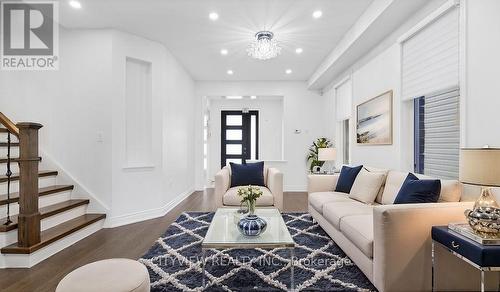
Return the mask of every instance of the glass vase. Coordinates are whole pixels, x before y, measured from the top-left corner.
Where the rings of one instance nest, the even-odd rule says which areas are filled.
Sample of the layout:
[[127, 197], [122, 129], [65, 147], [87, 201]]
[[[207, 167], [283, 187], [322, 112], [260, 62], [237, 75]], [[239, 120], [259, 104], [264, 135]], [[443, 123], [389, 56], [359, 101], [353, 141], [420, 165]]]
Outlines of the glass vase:
[[254, 200], [252, 201], [247, 201], [248, 209], [248, 214], [250, 215], [254, 215], [255, 213], [255, 209], [256, 201]]

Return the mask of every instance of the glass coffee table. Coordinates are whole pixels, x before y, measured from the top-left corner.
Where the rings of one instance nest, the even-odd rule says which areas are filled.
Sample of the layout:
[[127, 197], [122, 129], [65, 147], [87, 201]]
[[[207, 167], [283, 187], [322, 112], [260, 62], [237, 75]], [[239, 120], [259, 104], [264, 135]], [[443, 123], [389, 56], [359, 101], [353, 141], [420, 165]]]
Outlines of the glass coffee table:
[[291, 279], [291, 289], [293, 292], [294, 286], [294, 251], [295, 243], [278, 209], [274, 208], [258, 208], [254, 213], [267, 221], [267, 228], [261, 235], [254, 237], [245, 236], [240, 233], [236, 224], [238, 219], [235, 214], [239, 208], [218, 208], [212, 220], [208, 230], [202, 243], [202, 273], [203, 271], [202, 283], [205, 288], [205, 257], [207, 249], [224, 249], [231, 248], [244, 249], [261, 248], [265, 249], [282, 248], [286, 248], [290, 250]]

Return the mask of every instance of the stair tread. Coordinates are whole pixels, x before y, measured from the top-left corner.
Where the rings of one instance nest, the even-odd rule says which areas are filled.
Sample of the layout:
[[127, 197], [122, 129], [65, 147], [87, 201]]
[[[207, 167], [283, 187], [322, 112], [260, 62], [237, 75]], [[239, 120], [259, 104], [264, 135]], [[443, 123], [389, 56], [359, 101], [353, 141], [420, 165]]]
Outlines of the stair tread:
[[[19, 145], [19, 143], [17, 142], [11, 142], [10, 145], [11, 143], [11, 147], [18, 147]], [[6, 142], [0, 142], [0, 147], [7, 147], [8, 145], [8, 143]]]
[[[38, 177], [41, 177], [54, 176], [58, 174], [58, 171], [44, 170], [42, 170], [38, 172]], [[13, 173], [11, 177], [11, 182], [19, 180], [19, 173]], [[7, 178], [5, 175], [1, 175], [3, 176], [0, 176], [0, 183], [7, 182]]]
[[[89, 199], [72, 199], [44, 207], [39, 209], [41, 216], [41, 220], [49, 217], [63, 212], [89, 203]], [[6, 217], [0, 219], [0, 232], [6, 232], [18, 228], [18, 214], [11, 216], [12, 223], [8, 225], [3, 225], [4, 222], [6, 222]]]
[[[39, 196], [44, 196], [48, 195], [65, 191], [73, 190], [75, 186], [71, 185], [52, 185], [54, 186], [42, 187], [44, 188], [39, 188]], [[9, 202], [7, 199], [7, 195], [0, 195], [0, 206], [8, 203], [13, 203], [18, 202], [19, 198], [19, 193], [17, 192], [13, 192], [15, 193], [11, 193]]]
[[73, 233], [105, 218], [106, 218], [106, 214], [86, 214], [60, 224], [54, 227], [41, 232], [41, 242], [29, 247], [21, 247], [17, 246], [17, 242], [1, 249], [1, 253], [6, 254], [28, 254], [32, 253]]
[[[7, 163], [7, 159], [6, 157], [2, 157], [1, 159], [0, 157], [0, 164]], [[11, 162], [13, 163], [17, 163], [19, 159], [19, 157], [14, 157], [16, 158], [11, 158]], [[40, 162], [42, 159], [40, 156], [39, 158]]]
[[0, 133], [8, 133], [8, 130], [5, 128], [0, 128]]

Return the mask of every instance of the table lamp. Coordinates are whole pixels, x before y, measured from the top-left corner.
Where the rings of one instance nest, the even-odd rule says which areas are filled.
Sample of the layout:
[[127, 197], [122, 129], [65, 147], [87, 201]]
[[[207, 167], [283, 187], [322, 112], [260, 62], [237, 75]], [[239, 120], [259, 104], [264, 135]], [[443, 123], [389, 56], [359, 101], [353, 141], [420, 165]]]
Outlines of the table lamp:
[[[330, 161], [335, 161], [336, 157], [336, 152], [335, 148], [319, 148], [318, 151], [318, 160], [321, 161], [327, 162]], [[334, 168], [335, 167], [331, 167], [328, 172], [331, 173], [333, 172]]]
[[500, 208], [495, 198], [490, 191], [490, 187], [500, 187], [500, 148], [493, 148], [486, 147], [480, 148], [461, 149], [460, 154], [460, 172], [459, 179], [461, 183], [481, 186], [481, 193], [474, 205], [473, 210], [467, 210], [465, 214], [472, 228], [479, 233], [499, 233], [499, 222], [498, 218], [500, 213]]

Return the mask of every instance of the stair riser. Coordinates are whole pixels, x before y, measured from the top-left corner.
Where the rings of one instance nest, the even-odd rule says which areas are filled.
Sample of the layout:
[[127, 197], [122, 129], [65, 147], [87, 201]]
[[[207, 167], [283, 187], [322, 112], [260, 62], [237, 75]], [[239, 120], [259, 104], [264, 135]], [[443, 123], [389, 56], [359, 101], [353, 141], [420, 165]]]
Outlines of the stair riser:
[[[64, 191], [66, 192], [62, 192], [48, 195], [39, 197], [39, 208], [45, 207], [51, 205], [65, 201], [69, 200], [71, 197], [71, 191]], [[10, 215], [14, 215], [19, 213], [19, 206], [17, 202], [15, 203], [11, 203], [10, 206]], [[2, 205], [1, 207], [0, 205], [0, 216], [1, 218], [5, 217], [7, 212], [7, 208], [6, 205]]]
[[[44, 219], [41, 222], [41, 231], [48, 229], [72, 219], [85, 214], [87, 210], [87, 205], [83, 205], [55, 215]], [[6, 232], [0, 232], [0, 248], [17, 242], [17, 229]]]
[[[15, 146], [17, 147], [11, 147], [11, 157], [14, 158], [19, 157], [19, 147]], [[7, 155], [7, 147], [0, 147], [0, 157], [5, 158]]]
[[[7, 135], [9, 134], [1, 132], [0, 133], [0, 142], [7, 142]], [[14, 135], [12, 134], [10, 135], [11, 139], [11, 142], [18, 142], [18, 138]]]
[[0, 254], [0, 268], [29, 268], [33, 266], [47, 258], [92, 234], [102, 229], [105, 220], [101, 220], [94, 223], [65, 237], [64, 238], [30, 254]]
[[[39, 188], [41, 188], [51, 186], [56, 184], [56, 176], [50, 176], [46, 177], [40, 177], [39, 180]], [[19, 181], [12, 181], [11, 184], [11, 193], [20, 191], [19, 190]], [[7, 192], [7, 184], [5, 181], [4, 183], [0, 183], [0, 194], [6, 194]]]
[[[19, 164], [16, 162], [11, 162], [11, 169], [12, 173], [19, 173]], [[5, 175], [7, 170], [7, 164], [5, 163], [0, 163], [0, 173], [1, 175]]]

